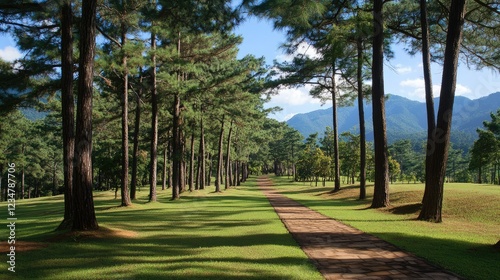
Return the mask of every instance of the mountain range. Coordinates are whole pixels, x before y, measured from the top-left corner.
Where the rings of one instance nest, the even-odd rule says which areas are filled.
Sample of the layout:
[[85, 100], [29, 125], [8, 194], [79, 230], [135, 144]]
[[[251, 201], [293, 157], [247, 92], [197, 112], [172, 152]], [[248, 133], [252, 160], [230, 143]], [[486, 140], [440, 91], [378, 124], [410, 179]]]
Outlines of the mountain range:
[[[455, 96], [452, 123], [452, 129], [451, 140], [455, 147], [467, 151], [477, 137], [476, 129], [483, 127], [483, 122], [491, 120], [490, 113], [495, 112], [500, 109], [500, 91], [484, 97], [472, 100], [466, 97], [460, 96]], [[387, 135], [389, 143], [403, 139], [408, 139], [417, 142], [423, 141], [426, 136], [427, 127], [426, 112], [426, 106], [424, 102], [415, 101], [396, 95], [388, 95], [385, 103]], [[317, 132], [321, 138], [327, 126], [332, 127], [333, 119], [332, 107], [301, 114], [297, 114], [287, 121], [288, 125], [299, 131], [304, 137]], [[339, 107], [337, 111], [339, 134], [348, 131], [359, 135], [359, 122], [357, 100], [353, 106]], [[364, 102], [366, 135], [367, 141], [373, 141], [372, 105], [368, 102]], [[435, 98], [434, 103], [436, 115], [438, 110], [439, 98]]]

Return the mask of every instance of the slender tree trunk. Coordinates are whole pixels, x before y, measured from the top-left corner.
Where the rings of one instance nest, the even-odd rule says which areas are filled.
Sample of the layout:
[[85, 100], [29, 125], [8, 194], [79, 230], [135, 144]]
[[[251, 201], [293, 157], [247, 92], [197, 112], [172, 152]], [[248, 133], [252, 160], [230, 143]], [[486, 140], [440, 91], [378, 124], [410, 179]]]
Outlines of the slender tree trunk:
[[200, 138], [199, 155], [201, 160], [200, 161], [200, 184], [199, 189], [205, 189], [206, 177], [206, 157], [205, 146], [204, 131], [203, 117], [201, 115], [200, 120]]
[[63, 153], [64, 175], [64, 203], [65, 207], [63, 220], [56, 230], [62, 230], [70, 228], [72, 224], [73, 214], [73, 167], [75, 138], [74, 123], [74, 107], [73, 84], [73, 57], [72, 16], [72, 8], [71, 0], [65, 0], [61, 8], [61, 92], [62, 114]]
[[383, 0], [374, 0], [373, 15], [374, 32], [373, 43], [372, 88], [373, 123], [374, 137], [375, 163], [375, 183], [373, 199], [371, 207], [375, 208], [386, 207], [390, 204], [389, 199], [389, 170], [387, 148], [387, 143], [384, 96], [383, 53], [384, 36], [382, 7], [383, 9]]
[[233, 120], [231, 120], [230, 125], [227, 142], [226, 153], [226, 163], [225, 170], [226, 168], [225, 181], [225, 189], [228, 189], [231, 185], [231, 159], [230, 155], [231, 149], [231, 141], [233, 126]]
[[195, 147], [194, 142], [195, 144], [195, 136], [194, 131], [191, 136], [190, 145], [190, 155], [189, 174], [189, 178], [188, 182], [189, 186], [189, 191], [192, 192], [194, 188], [194, 177], [195, 179], [194, 173], [195, 159], [195, 155], [194, 151]]
[[360, 136], [360, 192], [359, 199], [361, 200], [366, 198], [366, 135], [364, 113], [364, 105], [363, 82], [362, 78], [363, 64], [363, 53], [362, 38], [358, 36], [357, 41], [357, 79], [358, 93], [357, 91], [358, 99], [358, 112], [359, 116]]
[[173, 139], [174, 138], [170, 137], [170, 133], [169, 131], [168, 144], [168, 160], [170, 164], [169, 163], [168, 172], [168, 181], [167, 188], [171, 188], [173, 185], [173, 159], [172, 161], [173, 155]]
[[162, 179], [162, 190], [164, 190], [166, 189], [167, 179], [167, 149], [169, 148], [165, 148], [164, 150], [163, 157], [163, 162]]
[[158, 102], [157, 85], [156, 78], [157, 80], [156, 61], [156, 34], [153, 32], [151, 35], [151, 50], [153, 51], [151, 59], [152, 64], [151, 71], [151, 93], [152, 115], [152, 120], [150, 154], [150, 188], [149, 201], [156, 201], [157, 199], [156, 187], [157, 179], [157, 157], [158, 135]]
[[208, 153], [208, 168], [208, 173], [206, 175], [206, 186], [210, 186], [211, 184], [211, 177], [213, 170], [213, 164], [212, 157], [211, 153]]
[[93, 84], [93, 77], [95, 46], [96, 12], [97, 4], [97, 0], [88, 0], [82, 2], [82, 14], [80, 30], [79, 51], [80, 55], [79, 66], [78, 94], [76, 123], [75, 146], [74, 153], [75, 157], [74, 168], [74, 211], [73, 230], [94, 230], [98, 229], [98, 224], [95, 215], [92, 191], [93, 178], [92, 177], [92, 106]]
[[181, 138], [181, 160], [180, 165], [181, 163], [180, 170], [180, 189], [180, 193], [182, 193], [186, 191], [187, 172], [185, 156], [186, 152], [186, 147], [185, 142], [186, 144], [186, 139], [182, 131], [183, 130], [180, 130]]
[[[137, 181], [138, 163], [139, 141], [140, 126], [141, 114], [141, 104], [142, 86], [136, 96], [136, 107], [134, 127], [133, 151], [132, 160], [132, 176], [130, 194], [130, 200], [136, 200]], [[139, 82], [142, 83], [142, 74], [139, 79]]]
[[234, 165], [233, 182], [232, 185], [234, 186], [238, 186], [239, 170], [239, 161], [236, 161], [233, 163]]
[[224, 116], [225, 118], [224, 114], [222, 117], [220, 133], [218, 145], [218, 160], [216, 173], [215, 188], [215, 192], [220, 192], [220, 188], [222, 173], [223, 151], [222, 153], [223, 147], [224, 126]]
[[167, 189], [170, 188], [172, 188], [173, 184], [173, 167], [172, 160], [170, 160], [170, 164], [168, 170], [168, 178]]
[[177, 93], [174, 98], [173, 109], [173, 141], [172, 139], [173, 147], [173, 153], [172, 164], [173, 168], [172, 175], [172, 200], [175, 200], [179, 198], [181, 187], [181, 176], [183, 175], [181, 171], [182, 167], [182, 152], [180, 124], [180, 108], [181, 104], [179, 95]]
[[334, 73], [332, 76], [332, 99], [333, 121], [334, 144], [334, 192], [340, 191], [340, 178], [339, 159], [338, 136], [338, 130], [337, 101], [336, 88], [335, 73], [336, 69], [334, 63], [333, 68]]
[[443, 68], [442, 83], [440, 95], [440, 101], [436, 126], [432, 135], [434, 150], [429, 161], [430, 163], [429, 172], [426, 176], [426, 184], [429, 184], [428, 188], [428, 192], [423, 203], [422, 209], [418, 218], [421, 220], [426, 220], [436, 222], [442, 222], [442, 212], [443, 191], [448, 155], [452, 118], [453, 107], [455, 94], [458, 60], [462, 35], [465, 11], [465, 0], [457, 0], [451, 2]]
[[[128, 84], [127, 55], [123, 54], [122, 60], [123, 74], [123, 80], [121, 101], [122, 105], [122, 163], [121, 186], [121, 206], [129, 206], [131, 205], [128, 182], [129, 168], [129, 142], [128, 138], [129, 133], [128, 126]], [[122, 23], [122, 39], [121, 37], [122, 48], [126, 45], [126, 30]]]
[[430, 45], [428, 21], [427, 16], [427, 7], [426, 0], [420, 0], [420, 15], [422, 35], [422, 52], [423, 70], [425, 85], [426, 106], [427, 116], [427, 142], [425, 166], [426, 181], [424, 194], [422, 202], [426, 200], [426, 197], [429, 193], [430, 182], [426, 182], [430, 177], [426, 175], [433, 171], [430, 170], [433, 150], [433, 141], [432, 137], [436, 126], [435, 117], [432, 86], [431, 71], [431, 59], [429, 45]]

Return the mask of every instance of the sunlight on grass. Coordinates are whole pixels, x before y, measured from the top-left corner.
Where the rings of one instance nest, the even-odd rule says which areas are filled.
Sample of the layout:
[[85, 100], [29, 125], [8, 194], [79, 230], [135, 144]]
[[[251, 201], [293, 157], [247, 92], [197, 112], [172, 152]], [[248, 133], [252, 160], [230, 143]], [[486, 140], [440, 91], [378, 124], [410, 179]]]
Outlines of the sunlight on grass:
[[[169, 201], [169, 190], [159, 192], [159, 202], [147, 203], [147, 191], [138, 192], [139, 199], [131, 208], [116, 207], [120, 200], [114, 200], [114, 192], [95, 192], [95, 205], [97, 218], [100, 226], [115, 234], [98, 238], [84, 235], [66, 235], [54, 232], [63, 215], [62, 196], [19, 201], [17, 207], [18, 226], [17, 239], [22, 240], [48, 243], [46, 248], [17, 253], [16, 266], [16, 279], [233, 279], [323, 279], [289, 234], [262, 193], [256, 187], [255, 180], [251, 180], [247, 185], [226, 191], [220, 194], [213, 193], [213, 189], [184, 193], [180, 201]], [[2, 262], [0, 276], [1, 280], [8, 275], [6, 262]], [[1, 211], [0, 218], [6, 220], [6, 211]], [[0, 209], [6, 209], [6, 203], [0, 203]], [[7, 236], [4, 229], [2, 235]]]
[[358, 186], [343, 186], [340, 192], [330, 193], [333, 188], [331, 183], [324, 187], [312, 187], [308, 184], [293, 182], [285, 177], [272, 177], [276, 187], [283, 194], [321, 213], [366, 232], [382, 238], [400, 247], [470, 279], [500, 279], [500, 253], [493, 248], [493, 244], [500, 240], [500, 186], [469, 184], [446, 184], [443, 205], [443, 223], [438, 224], [415, 220], [420, 212], [424, 186], [423, 184], [394, 184], [390, 186], [391, 207], [384, 209], [369, 209], [373, 191], [373, 185], [367, 188], [368, 199], [362, 201], [358, 201], [359, 191]]

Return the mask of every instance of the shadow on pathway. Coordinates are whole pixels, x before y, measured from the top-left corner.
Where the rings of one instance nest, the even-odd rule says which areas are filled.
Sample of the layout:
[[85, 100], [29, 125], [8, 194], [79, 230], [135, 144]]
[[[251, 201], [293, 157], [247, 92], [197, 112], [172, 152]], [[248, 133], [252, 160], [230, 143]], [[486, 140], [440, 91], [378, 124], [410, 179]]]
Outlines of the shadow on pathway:
[[440, 279], [461, 279], [457, 276], [437, 267], [378, 238], [341, 223], [308, 208], [280, 194], [273, 189], [271, 180], [263, 176], [258, 179], [258, 185], [267, 197], [282, 221], [309, 258], [326, 279]]

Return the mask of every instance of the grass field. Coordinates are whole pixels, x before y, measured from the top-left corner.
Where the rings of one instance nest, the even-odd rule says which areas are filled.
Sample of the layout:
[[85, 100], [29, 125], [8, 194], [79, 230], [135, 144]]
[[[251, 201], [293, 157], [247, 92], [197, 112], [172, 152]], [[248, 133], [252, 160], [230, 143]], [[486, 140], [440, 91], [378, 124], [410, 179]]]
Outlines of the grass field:
[[500, 240], [500, 186], [469, 184], [446, 184], [443, 207], [443, 223], [438, 224], [415, 220], [421, 208], [421, 201], [423, 193], [424, 184], [395, 184], [390, 186], [391, 207], [387, 209], [369, 209], [374, 186], [367, 187], [368, 198], [363, 201], [358, 201], [359, 191], [358, 186], [343, 186], [340, 192], [330, 193], [334, 186], [326, 187], [311, 187], [309, 183], [293, 183], [285, 177], [273, 177], [276, 187], [285, 195], [321, 213], [386, 240], [402, 248], [469, 279], [500, 279], [500, 252], [492, 246]]
[[[196, 279], [323, 279], [286, 230], [263, 194], [256, 187], [254, 179], [244, 186], [218, 194], [213, 192], [213, 186], [209, 190], [185, 193], [179, 201], [169, 201], [170, 193], [165, 191], [159, 193], [159, 203], [146, 203], [147, 191], [139, 192], [140, 199], [129, 208], [117, 207], [119, 200], [114, 200], [114, 192], [95, 192], [96, 213], [100, 227], [105, 229], [97, 233], [73, 235], [53, 232], [62, 218], [63, 204], [61, 196], [18, 201], [16, 208], [16, 274], [7, 271], [5, 241], [2, 246], [0, 279]], [[0, 203], [0, 218], [6, 224], [7, 204]], [[6, 226], [2, 226], [0, 237], [2, 241], [7, 240], [8, 234]]]
[[[16, 273], [7, 271], [6, 241], [9, 233], [7, 226], [2, 226], [0, 233], [2, 243], [0, 279], [323, 279], [284, 227], [265, 197], [257, 188], [254, 177], [246, 185], [220, 193], [213, 193], [213, 186], [207, 190], [184, 193], [180, 201], [169, 201], [170, 191], [159, 192], [159, 202], [147, 204], [147, 192], [143, 190], [132, 207], [117, 207], [119, 200], [114, 200], [114, 192], [95, 192], [96, 213], [101, 228], [99, 232], [77, 234], [54, 232], [62, 217], [63, 211], [62, 196], [16, 201]], [[284, 194], [324, 214], [384, 239], [400, 247], [469, 279], [500, 279], [500, 252], [492, 247], [500, 238], [500, 187], [468, 184], [449, 184], [445, 187], [444, 222], [440, 224], [416, 221], [423, 189], [421, 184], [391, 184], [391, 208], [383, 210], [369, 209], [370, 197], [365, 201], [357, 201], [358, 189], [354, 186], [343, 186], [341, 192], [330, 194], [331, 188], [312, 187], [308, 184], [294, 183], [284, 177], [272, 177], [276, 187]], [[0, 206], [0, 218], [7, 224], [7, 205], [4, 201]], [[369, 197], [374, 187], [368, 187]]]

